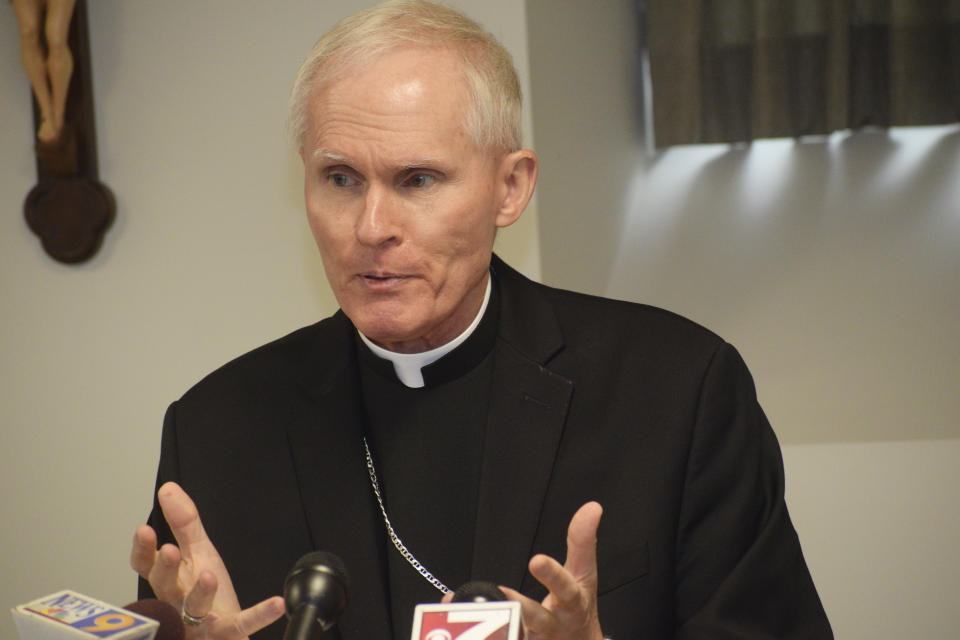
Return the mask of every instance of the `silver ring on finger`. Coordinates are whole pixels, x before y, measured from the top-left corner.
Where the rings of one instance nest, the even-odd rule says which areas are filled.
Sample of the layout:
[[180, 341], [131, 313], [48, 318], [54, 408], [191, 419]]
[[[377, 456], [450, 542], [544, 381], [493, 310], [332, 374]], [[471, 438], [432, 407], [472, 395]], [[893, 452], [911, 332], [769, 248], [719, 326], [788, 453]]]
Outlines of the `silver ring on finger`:
[[206, 617], [206, 616], [195, 617], [186, 611], [185, 604], [181, 609], [181, 617], [183, 621], [186, 625], [195, 627], [201, 625]]

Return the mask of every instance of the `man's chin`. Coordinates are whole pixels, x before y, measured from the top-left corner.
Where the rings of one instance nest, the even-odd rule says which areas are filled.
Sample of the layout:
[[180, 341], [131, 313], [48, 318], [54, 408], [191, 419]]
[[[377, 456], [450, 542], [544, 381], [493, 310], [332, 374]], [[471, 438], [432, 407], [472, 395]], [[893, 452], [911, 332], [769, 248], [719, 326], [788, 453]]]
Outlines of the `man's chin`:
[[354, 325], [363, 335], [376, 344], [390, 350], [396, 350], [395, 346], [418, 340], [418, 334], [414, 325], [402, 322], [400, 318], [393, 316], [388, 318], [378, 317], [374, 318], [364, 317], [354, 320]]

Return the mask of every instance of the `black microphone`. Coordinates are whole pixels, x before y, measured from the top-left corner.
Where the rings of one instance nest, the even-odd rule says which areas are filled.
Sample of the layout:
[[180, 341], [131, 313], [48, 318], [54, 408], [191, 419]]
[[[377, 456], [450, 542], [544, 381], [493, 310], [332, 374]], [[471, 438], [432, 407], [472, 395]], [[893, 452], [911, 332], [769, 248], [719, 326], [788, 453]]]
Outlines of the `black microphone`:
[[503, 601], [507, 600], [506, 594], [497, 586], [491, 582], [483, 581], [470, 581], [455, 589], [452, 602], [490, 602]]
[[160, 625], [153, 640], [185, 640], [185, 629], [179, 612], [171, 605], [163, 601], [155, 599], [145, 599], [136, 601], [124, 606], [124, 609], [147, 617], [157, 621]]
[[[349, 596], [349, 579], [343, 561], [333, 553], [317, 551], [305, 555], [299, 559], [284, 581], [283, 592], [289, 622], [283, 640], [308, 640], [319, 637], [333, 626], [345, 609]], [[320, 633], [313, 635], [318, 628]]]

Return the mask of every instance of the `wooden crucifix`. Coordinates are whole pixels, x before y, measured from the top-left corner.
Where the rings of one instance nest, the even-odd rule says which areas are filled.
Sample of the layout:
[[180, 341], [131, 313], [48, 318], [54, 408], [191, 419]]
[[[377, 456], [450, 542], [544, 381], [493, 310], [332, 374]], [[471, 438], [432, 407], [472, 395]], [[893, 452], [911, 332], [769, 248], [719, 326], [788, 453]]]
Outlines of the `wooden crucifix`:
[[65, 263], [79, 263], [95, 255], [115, 215], [115, 201], [109, 189], [99, 182], [98, 176], [90, 54], [85, 0], [12, 0], [19, 24], [22, 56], [33, 93], [33, 112], [36, 137], [36, 161], [38, 181], [24, 201], [24, 214], [29, 228], [39, 236], [44, 249], [52, 258]]

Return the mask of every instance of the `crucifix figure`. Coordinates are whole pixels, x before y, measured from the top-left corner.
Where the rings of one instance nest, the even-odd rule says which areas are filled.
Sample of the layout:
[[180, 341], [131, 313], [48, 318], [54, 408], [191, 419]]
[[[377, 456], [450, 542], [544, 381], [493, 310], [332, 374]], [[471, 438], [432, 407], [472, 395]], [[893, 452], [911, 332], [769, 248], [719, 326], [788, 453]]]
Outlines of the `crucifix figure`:
[[114, 216], [115, 204], [111, 191], [98, 181], [98, 174], [93, 111], [93, 95], [85, 0], [11, 0], [18, 19], [21, 54], [33, 93], [36, 142], [37, 185], [31, 190], [24, 202], [24, 214], [28, 225], [40, 238], [44, 249], [52, 258], [65, 263], [83, 262], [95, 254]]
[[[37, 137], [41, 143], [53, 143], [63, 130], [67, 94], [73, 69], [73, 58], [68, 41], [69, 28], [76, 0], [12, 0], [19, 24], [21, 55], [41, 116]], [[41, 41], [41, 30], [45, 37], [46, 56]]]

